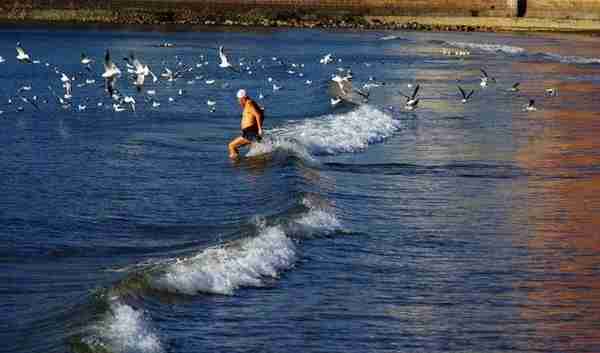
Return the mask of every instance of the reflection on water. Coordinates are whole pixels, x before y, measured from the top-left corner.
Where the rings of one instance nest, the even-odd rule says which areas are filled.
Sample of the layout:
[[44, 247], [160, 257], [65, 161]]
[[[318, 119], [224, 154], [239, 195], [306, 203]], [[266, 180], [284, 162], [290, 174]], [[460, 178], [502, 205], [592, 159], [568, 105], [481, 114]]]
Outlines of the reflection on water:
[[[529, 278], [518, 285], [528, 292], [528, 303], [521, 308], [521, 316], [534, 323], [536, 335], [556, 351], [592, 352], [600, 350], [600, 284], [597, 280], [600, 261], [600, 168], [600, 115], [595, 108], [594, 96], [598, 94], [598, 87], [588, 82], [563, 82], [553, 78], [542, 83], [547, 87], [559, 85], [560, 96], [550, 101], [534, 116], [527, 121], [515, 121], [515, 134], [521, 135], [521, 142], [515, 158], [518, 165], [529, 170], [533, 176], [528, 179], [526, 221], [530, 230], [527, 246], [531, 255], [528, 260]], [[530, 70], [537, 73], [553, 73], [556, 77], [580, 74], [582, 69], [562, 64], [513, 65], [518, 68]]]

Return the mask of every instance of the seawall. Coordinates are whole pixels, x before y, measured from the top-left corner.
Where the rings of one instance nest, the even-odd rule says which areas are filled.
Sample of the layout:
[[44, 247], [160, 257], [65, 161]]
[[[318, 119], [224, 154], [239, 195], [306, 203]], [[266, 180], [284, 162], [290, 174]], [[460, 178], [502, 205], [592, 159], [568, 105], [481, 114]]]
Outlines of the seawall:
[[0, 21], [87, 22], [129, 24], [184, 24], [311, 27], [415, 29], [422, 30], [531, 30], [600, 31], [600, 0], [321, 0], [139, 0], [1, 0], [0, 5]]

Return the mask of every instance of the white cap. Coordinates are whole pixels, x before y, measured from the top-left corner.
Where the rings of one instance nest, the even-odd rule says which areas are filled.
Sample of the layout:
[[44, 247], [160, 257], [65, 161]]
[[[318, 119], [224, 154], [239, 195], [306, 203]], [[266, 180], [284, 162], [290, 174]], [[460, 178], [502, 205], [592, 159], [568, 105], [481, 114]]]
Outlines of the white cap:
[[242, 99], [242, 98], [247, 96], [246, 90], [242, 89], [239, 89], [237, 93], [237, 97], [238, 99]]

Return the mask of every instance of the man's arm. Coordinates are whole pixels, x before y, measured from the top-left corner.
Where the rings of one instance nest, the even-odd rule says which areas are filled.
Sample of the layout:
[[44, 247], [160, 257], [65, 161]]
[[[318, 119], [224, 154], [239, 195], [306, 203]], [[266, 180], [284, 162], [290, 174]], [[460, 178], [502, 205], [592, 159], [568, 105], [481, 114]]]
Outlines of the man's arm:
[[261, 137], [262, 135], [262, 129], [263, 115], [262, 110], [258, 107], [256, 103], [253, 102], [252, 106], [254, 111], [253, 113], [256, 123], [258, 127], [258, 133]]

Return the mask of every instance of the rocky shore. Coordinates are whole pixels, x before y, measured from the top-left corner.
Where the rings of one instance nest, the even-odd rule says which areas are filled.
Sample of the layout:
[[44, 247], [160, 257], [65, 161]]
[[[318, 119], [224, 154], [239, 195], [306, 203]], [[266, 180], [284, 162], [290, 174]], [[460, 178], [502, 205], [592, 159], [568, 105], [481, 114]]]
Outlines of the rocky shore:
[[213, 9], [200, 11], [189, 9], [156, 9], [124, 8], [122, 9], [22, 9], [0, 13], [0, 22], [84, 23], [130, 25], [182, 25], [257, 27], [310, 28], [370, 30], [458, 31], [466, 32], [529, 31], [578, 32], [600, 32], [600, 21], [586, 20], [483, 17], [402, 16], [376, 16], [349, 14], [339, 14], [277, 10], [262, 8], [239, 12]]

